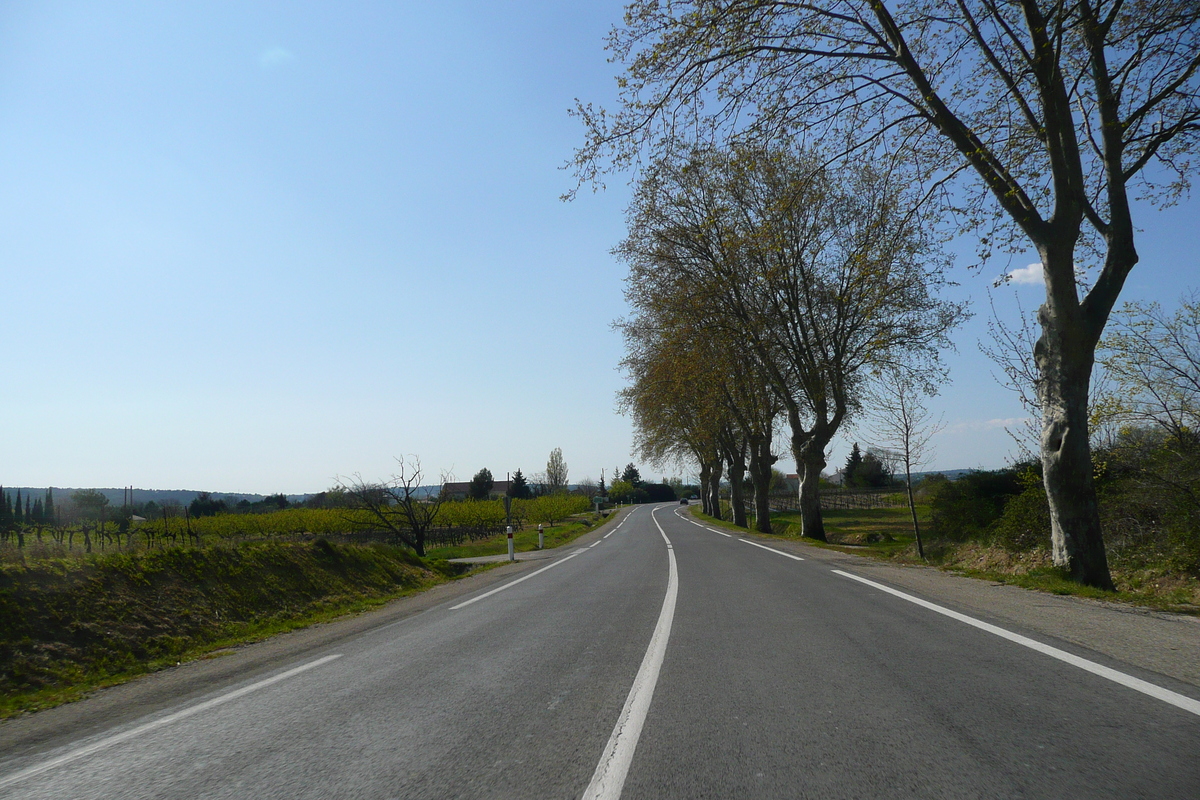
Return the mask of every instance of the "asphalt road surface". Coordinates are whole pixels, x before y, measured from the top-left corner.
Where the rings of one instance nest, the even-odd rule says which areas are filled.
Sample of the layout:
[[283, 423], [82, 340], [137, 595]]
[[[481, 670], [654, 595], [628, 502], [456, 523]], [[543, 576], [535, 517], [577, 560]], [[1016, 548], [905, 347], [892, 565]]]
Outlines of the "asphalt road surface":
[[0, 757], [0, 798], [925, 798], [1200, 798], [1200, 689], [1036, 632], [967, 614], [766, 541], [719, 532], [691, 520], [675, 506], [643, 507], [582, 546], [566, 547], [557, 559], [534, 562], [472, 593], [452, 597], [417, 614], [317, 647], [272, 670], [239, 677], [143, 716]]

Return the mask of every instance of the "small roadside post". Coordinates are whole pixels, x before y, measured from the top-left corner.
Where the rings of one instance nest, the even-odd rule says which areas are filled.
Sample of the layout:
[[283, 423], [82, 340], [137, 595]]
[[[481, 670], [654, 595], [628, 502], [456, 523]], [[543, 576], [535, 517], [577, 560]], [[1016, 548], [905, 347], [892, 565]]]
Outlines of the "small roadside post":
[[511, 525], [506, 528], [507, 535], [508, 553], [509, 561], [515, 561], [514, 543], [513, 536], [513, 529]]
[[544, 533], [543, 524], [539, 522], [538, 527], [538, 548], [539, 550], [544, 548]]

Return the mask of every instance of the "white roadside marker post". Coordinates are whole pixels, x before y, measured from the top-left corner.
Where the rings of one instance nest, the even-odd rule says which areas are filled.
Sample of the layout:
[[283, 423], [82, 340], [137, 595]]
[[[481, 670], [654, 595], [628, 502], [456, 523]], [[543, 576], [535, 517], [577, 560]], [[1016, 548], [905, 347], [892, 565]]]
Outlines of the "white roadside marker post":
[[538, 548], [539, 550], [544, 548], [544, 537], [543, 524], [539, 523], [538, 528]]
[[510, 524], [507, 528], [507, 540], [509, 561], [515, 561], [513, 530]]

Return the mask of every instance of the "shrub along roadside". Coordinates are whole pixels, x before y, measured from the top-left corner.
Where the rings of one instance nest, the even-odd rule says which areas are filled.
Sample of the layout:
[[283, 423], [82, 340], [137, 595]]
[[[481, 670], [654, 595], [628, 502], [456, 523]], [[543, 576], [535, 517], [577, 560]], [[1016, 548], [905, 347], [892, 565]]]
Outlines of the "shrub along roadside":
[[108, 685], [235, 643], [249, 641], [374, 605], [446, 581], [454, 571], [443, 562], [423, 562], [402, 548], [386, 545], [342, 545], [320, 539], [309, 543], [248, 543], [232, 547], [172, 548], [0, 567], [0, 718], [77, 699], [90, 689]]
[[[1118, 592], [1109, 592], [1076, 584], [1052, 564], [1048, 547], [1048, 514], [1044, 491], [1034, 486], [1008, 498], [999, 513], [971, 535], [958, 534], [926, 541], [927, 562], [918, 558], [907, 509], [838, 510], [824, 511], [829, 544], [801, 538], [799, 524], [789, 524], [795, 512], [771, 515], [776, 537], [793, 539], [811, 546], [907, 564], [929, 565], [962, 575], [1046, 592], [1117, 601], [1181, 613], [1200, 614], [1200, 578], [1188, 569], [1183, 569], [1162, 558], [1146, 558], [1142, 552], [1114, 553], [1110, 566]], [[751, 532], [693, 510], [695, 517], [744, 534]], [[917, 506], [924, 526], [929, 507]]]

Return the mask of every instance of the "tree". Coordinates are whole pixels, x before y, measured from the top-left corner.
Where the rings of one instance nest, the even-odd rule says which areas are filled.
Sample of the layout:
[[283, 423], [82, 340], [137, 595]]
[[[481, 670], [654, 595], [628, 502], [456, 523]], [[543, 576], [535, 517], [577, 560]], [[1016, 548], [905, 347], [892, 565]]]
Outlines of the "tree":
[[1128, 303], [1116, 315], [1114, 327], [1101, 343], [1100, 360], [1112, 385], [1112, 390], [1098, 398], [1092, 413], [1120, 426], [1099, 467], [1105, 471], [1136, 473], [1138, 481], [1160, 500], [1172, 500], [1186, 510], [1195, 532], [1200, 514], [1200, 295], [1183, 296], [1175, 313], [1169, 315], [1157, 304]]
[[635, 488], [639, 488], [644, 484], [638, 469], [631, 461], [624, 469], [621, 474], [621, 479]]
[[938, 300], [936, 293], [945, 282], [942, 259], [929, 235], [929, 225], [893, 177], [867, 166], [836, 173], [822, 168], [811, 153], [780, 147], [732, 147], [728, 152], [702, 148], [658, 158], [638, 186], [629, 215], [630, 235], [617, 251], [630, 264], [631, 304], [671, 308], [680, 316], [703, 314], [703, 327], [719, 340], [739, 342], [756, 356], [747, 376], [779, 403], [789, 426], [791, 450], [802, 473], [799, 492], [803, 535], [824, 541], [818, 486], [828, 444], [857, 408], [856, 388], [870, 370], [899, 359], [922, 359], [931, 372], [938, 372], [938, 349], [948, 345], [947, 333], [964, 316], [963, 306]]
[[489, 498], [494, 484], [493, 476], [489, 469], [485, 467], [478, 471], [472, 478], [468, 487], [468, 496], [473, 499], [481, 500], [485, 500]]
[[70, 498], [78, 513], [85, 519], [98, 519], [104, 509], [109, 503], [108, 497], [100, 492], [91, 489], [73, 491]]
[[856, 474], [862, 464], [863, 459], [857, 442], [855, 442], [845, 464], [842, 477], [844, 486], [855, 486]]
[[567, 466], [563, 459], [561, 448], [554, 448], [549, 455], [546, 471], [546, 481], [549, 493], [565, 492], [568, 487], [568, 471]]
[[208, 492], [201, 492], [197, 497], [193, 499], [188, 508], [189, 514], [193, 517], [213, 516], [219, 513], [224, 513], [227, 509], [227, 503], [223, 500], [213, 499]]
[[[385, 531], [415, 551], [418, 556], [425, 557], [426, 533], [436, 519], [445, 498], [442, 494], [428, 495], [420, 490], [423, 472], [419, 457], [412, 456], [407, 459], [397, 459], [398, 469], [388, 480], [369, 483], [357, 475], [349, 480], [339, 481], [338, 487], [352, 503], [352, 508], [365, 512], [365, 520], [360, 516], [348, 516], [347, 521], [361, 528]], [[444, 486], [452, 477], [444, 473], [439, 484]]]
[[532, 492], [519, 467], [512, 476], [507, 494], [509, 497], [517, 499], [530, 499], [532, 496]]
[[[619, 168], [632, 164], [642, 149], [689, 136], [770, 140], [786, 135], [834, 143], [828, 158], [873, 158], [899, 164], [963, 229], [980, 231], [981, 255], [1024, 241], [1039, 253], [1046, 285], [1037, 346], [1044, 479], [1051, 510], [1053, 560], [1080, 582], [1111, 589], [1092, 474], [1087, 403], [1096, 346], [1136, 256], [1129, 184], [1136, 183], [1150, 199], [1171, 202], [1186, 186], [1194, 168], [1188, 156], [1200, 135], [1200, 4], [1175, 0], [1063, 0], [912, 2], [893, 13], [883, 0], [835, 0], [820, 4], [739, 0], [697, 0], [668, 4], [638, 0], [626, 10], [626, 27], [614, 30], [608, 46], [628, 65], [619, 112], [607, 115], [588, 106], [578, 106], [588, 137], [574, 159], [579, 180], [597, 182], [604, 160]], [[1090, 260], [1100, 268], [1086, 287], [1076, 274]], [[968, 175], [986, 191], [952, 191]]]
[[634, 486], [628, 482], [621, 479], [616, 479], [611, 482], [609, 490], [609, 497], [620, 502], [626, 502], [631, 498], [635, 490]]
[[904, 470], [907, 499], [919, 556], [925, 557], [912, 486], [912, 468], [925, 464], [932, 456], [931, 439], [945, 426], [940, 418], [935, 421], [922, 403], [919, 382], [902, 370], [893, 370], [883, 375], [872, 393], [871, 404], [875, 411], [872, 430], [877, 441], [894, 454]]
[[1114, 391], [1106, 397], [1106, 412], [1127, 424], [1161, 427], [1172, 439], [1193, 444], [1200, 433], [1200, 292], [1181, 298], [1179, 307], [1173, 315], [1166, 314], [1159, 304], [1128, 303], [1115, 315], [1114, 326], [1101, 345], [1100, 360], [1113, 384]]

